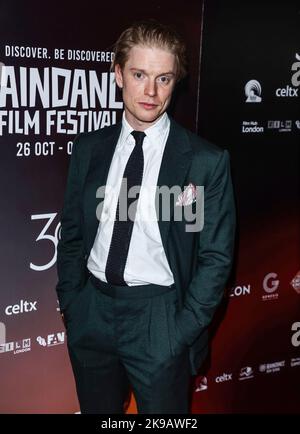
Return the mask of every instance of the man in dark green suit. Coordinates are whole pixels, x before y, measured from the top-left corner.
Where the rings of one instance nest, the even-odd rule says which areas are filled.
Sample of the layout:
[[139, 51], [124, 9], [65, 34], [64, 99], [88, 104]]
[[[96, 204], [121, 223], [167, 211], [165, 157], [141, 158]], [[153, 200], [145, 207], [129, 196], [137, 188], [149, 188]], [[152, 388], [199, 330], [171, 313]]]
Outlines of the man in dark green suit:
[[[166, 114], [175, 85], [185, 74], [185, 47], [178, 35], [166, 26], [150, 21], [135, 24], [123, 32], [115, 46], [114, 68], [117, 85], [122, 89], [124, 105], [123, 119], [119, 124], [89, 133], [79, 135], [74, 142], [61, 221], [61, 238], [58, 245], [58, 278], [57, 291], [68, 338], [68, 348], [76, 383], [78, 396], [82, 413], [121, 413], [130, 385], [133, 389], [139, 413], [187, 413], [190, 376], [196, 374], [207, 353], [208, 337], [207, 329], [215, 311], [222, 299], [225, 285], [231, 269], [234, 242], [235, 214], [228, 153], [202, 139], [180, 126]], [[131, 210], [122, 201], [136, 186], [140, 186]], [[121, 215], [125, 209], [126, 219], [122, 220]]]

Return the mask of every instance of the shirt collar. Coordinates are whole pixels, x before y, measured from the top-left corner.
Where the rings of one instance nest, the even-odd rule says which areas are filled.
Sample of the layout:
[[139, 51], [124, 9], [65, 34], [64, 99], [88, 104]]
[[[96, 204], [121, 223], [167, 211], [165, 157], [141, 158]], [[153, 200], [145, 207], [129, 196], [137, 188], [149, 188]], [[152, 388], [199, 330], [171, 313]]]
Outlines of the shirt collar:
[[[157, 139], [161, 138], [166, 131], [170, 125], [170, 120], [166, 112], [159, 118], [157, 122], [145, 130], [144, 131], [146, 135], [151, 141], [151, 142], [156, 143]], [[125, 112], [124, 110], [122, 120], [122, 127], [119, 144], [121, 146], [127, 142], [128, 144], [128, 140], [132, 141], [133, 137], [130, 133], [134, 130], [129, 124], [125, 117]]]
[[165, 112], [157, 122], [150, 127], [148, 128], [144, 131], [147, 137], [148, 137], [155, 142], [155, 139], [161, 138], [168, 128], [169, 128], [170, 122], [169, 118], [166, 112]]

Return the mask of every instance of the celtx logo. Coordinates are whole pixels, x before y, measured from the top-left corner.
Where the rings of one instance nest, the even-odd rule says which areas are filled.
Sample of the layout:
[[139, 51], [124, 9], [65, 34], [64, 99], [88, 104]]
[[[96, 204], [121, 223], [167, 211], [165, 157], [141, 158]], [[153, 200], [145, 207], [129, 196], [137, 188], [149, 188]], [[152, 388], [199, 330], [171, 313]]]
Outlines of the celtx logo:
[[300, 85], [300, 55], [296, 53], [295, 58], [296, 56], [296, 62], [293, 63], [291, 69], [294, 72], [291, 78], [291, 82], [294, 87], [299, 87]]
[[11, 315], [15, 315], [28, 312], [35, 311], [37, 310], [36, 304], [37, 306], [37, 301], [32, 302], [30, 301], [22, 300], [21, 299], [19, 303], [14, 305], [10, 305], [5, 308], [5, 314], [9, 316]]
[[47, 337], [43, 338], [45, 337], [38, 336], [36, 339], [39, 344], [40, 345], [44, 347], [49, 347], [57, 345], [63, 344], [65, 340], [65, 332], [63, 331], [64, 332], [60, 332], [47, 335]]
[[277, 88], [275, 93], [277, 97], [298, 97], [298, 89], [296, 88], [294, 88], [288, 85], [285, 86], [287, 87], [281, 88]]
[[220, 376], [217, 376], [215, 380], [216, 383], [220, 383], [232, 380], [232, 375], [233, 375], [232, 373], [228, 374], [224, 373]]
[[265, 277], [263, 281], [263, 287], [264, 291], [268, 294], [263, 295], [262, 299], [265, 301], [266, 300], [277, 299], [279, 294], [274, 292], [279, 288], [279, 281], [277, 278], [277, 274], [275, 273], [268, 273]]
[[292, 325], [291, 330], [295, 332], [293, 334], [291, 338], [291, 342], [293, 346], [298, 347], [300, 346], [300, 322], [294, 322]]
[[260, 103], [262, 100], [261, 96], [261, 92], [262, 92], [260, 83], [256, 80], [251, 80], [247, 82], [244, 89], [245, 90], [246, 100], [247, 103]]

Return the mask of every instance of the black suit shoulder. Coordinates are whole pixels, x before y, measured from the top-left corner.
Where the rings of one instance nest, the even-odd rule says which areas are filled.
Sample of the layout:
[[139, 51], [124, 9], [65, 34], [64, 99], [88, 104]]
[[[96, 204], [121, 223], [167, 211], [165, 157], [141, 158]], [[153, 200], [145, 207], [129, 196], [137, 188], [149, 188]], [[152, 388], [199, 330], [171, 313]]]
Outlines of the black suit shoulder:
[[201, 164], [201, 167], [205, 163], [206, 168], [213, 173], [217, 167], [221, 162], [225, 162], [229, 160], [229, 155], [227, 150], [223, 149], [218, 146], [199, 136], [189, 131], [191, 145], [193, 149], [194, 155], [194, 160], [196, 164]]
[[71, 160], [73, 160], [75, 165], [78, 169], [79, 176], [84, 177], [90, 163], [94, 148], [109, 139], [113, 135], [118, 135], [121, 128], [121, 122], [104, 128], [89, 132], [85, 132], [78, 134], [75, 138], [73, 143], [72, 154]]
[[121, 122], [119, 122], [119, 123], [89, 132], [87, 132], [79, 133], [76, 137], [74, 141], [74, 145], [75, 143], [77, 148], [81, 148], [87, 146], [92, 146], [96, 143], [98, 143], [109, 138], [110, 136], [114, 134], [119, 130], [121, 130]]
[[223, 154], [224, 150], [218, 146], [214, 144], [200, 136], [188, 130], [186, 130], [190, 142], [194, 153], [199, 154], [197, 153], [205, 154], [205, 156], [212, 158], [219, 158], [221, 154]]
[[230, 168], [230, 160], [228, 151], [212, 143], [200, 136], [183, 127], [177, 125], [175, 128], [177, 128], [177, 133], [181, 135], [181, 137], [188, 145], [184, 145], [186, 149], [189, 149], [192, 154], [192, 162], [190, 167], [189, 176], [201, 185], [214, 185], [215, 179], [219, 180], [224, 177], [226, 178]]
[[224, 156], [224, 153], [227, 158], [228, 152], [220, 147], [210, 142], [209, 141], [178, 124], [172, 120], [177, 131], [175, 131], [183, 136], [188, 142], [193, 154], [193, 159], [196, 164], [200, 162], [202, 166], [205, 161], [206, 167], [213, 169]]

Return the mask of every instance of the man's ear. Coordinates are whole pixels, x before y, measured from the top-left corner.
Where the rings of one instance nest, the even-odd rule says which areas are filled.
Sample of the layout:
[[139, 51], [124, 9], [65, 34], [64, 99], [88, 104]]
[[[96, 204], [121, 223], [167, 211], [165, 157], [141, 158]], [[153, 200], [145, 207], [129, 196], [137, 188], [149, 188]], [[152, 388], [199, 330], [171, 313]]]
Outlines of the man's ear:
[[115, 76], [116, 82], [118, 86], [118, 87], [122, 89], [123, 85], [123, 77], [122, 70], [119, 64], [116, 64], [115, 67]]

